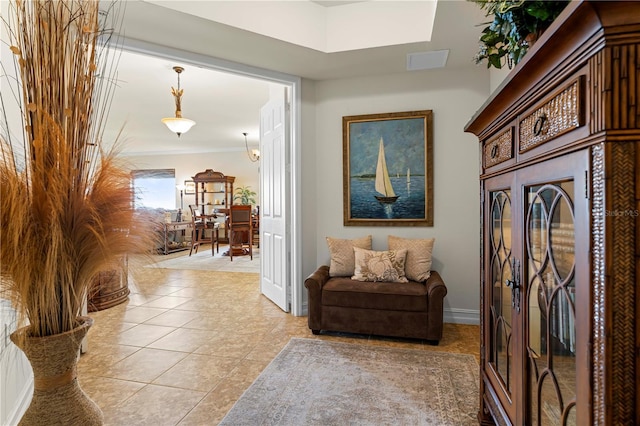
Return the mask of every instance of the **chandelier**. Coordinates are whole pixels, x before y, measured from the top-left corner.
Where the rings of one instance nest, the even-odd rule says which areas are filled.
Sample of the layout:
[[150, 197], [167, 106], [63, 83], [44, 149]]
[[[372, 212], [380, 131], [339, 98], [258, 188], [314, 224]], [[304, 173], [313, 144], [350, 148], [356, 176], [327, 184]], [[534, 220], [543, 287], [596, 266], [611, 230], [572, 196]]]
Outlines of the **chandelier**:
[[248, 133], [244, 132], [242, 134], [244, 134], [246, 151], [249, 158], [252, 162], [256, 162], [259, 161], [260, 157], [260, 151], [257, 149], [253, 149], [249, 150], [247, 141], [247, 137]]
[[171, 92], [175, 99], [176, 110], [175, 113], [175, 117], [164, 118], [161, 120], [169, 129], [180, 137], [182, 133], [189, 131], [192, 126], [196, 124], [195, 121], [182, 117], [181, 106], [181, 99], [183, 91], [180, 87], [180, 75], [184, 70], [184, 68], [178, 66], [174, 66], [173, 69], [178, 75], [177, 82], [178, 80], [177, 89], [173, 87], [172, 88]]

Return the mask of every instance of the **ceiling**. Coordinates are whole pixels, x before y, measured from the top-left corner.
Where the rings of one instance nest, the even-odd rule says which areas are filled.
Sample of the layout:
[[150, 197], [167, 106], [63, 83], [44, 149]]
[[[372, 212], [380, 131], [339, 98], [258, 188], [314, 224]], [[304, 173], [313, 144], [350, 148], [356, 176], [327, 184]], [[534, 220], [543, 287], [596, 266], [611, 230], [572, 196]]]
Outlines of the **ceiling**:
[[[257, 147], [259, 127], [259, 110], [269, 100], [269, 82], [189, 65], [182, 62], [122, 51], [117, 70], [117, 86], [108, 119], [109, 124], [105, 133], [105, 140], [113, 140], [121, 130], [122, 152], [129, 155], [176, 154], [245, 150], [244, 132], [248, 133], [247, 139], [250, 147]], [[177, 65], [185, 67], [180, 78], [180, 87], [183, 91], [181, 110], [183, 117], [194, 120], [197, 124], [179, 137], [173, 133], [161, 122], [162, 118], [175, 116], [175, 105], [171, 87], [177, 88], [177, 75], [172, 68]]]
[[[243, 132], [247, 132], [249, 147], [258, 146], [259, 110], [267, 101], [272, 83], [164, 58], [122, 51], [115, 79], [117, 85], [104, 139], [114, 138], [122, 128], [123, 152], [133, 155], [196, 153], [245, 150]], [[178, 12], [171, 8], [199, 5], [200, 15], [204, 15], [203, 8], [216, 6], [217, 1], [165, 1], [154, 4], [142, 1], [127, 1], [122, 32], [127, 39], [149, 41], [155, 44], [259, 68], [315, 80], [354, 78], [370, 75], [428, 71], [407, 71], [407, 54], [440, 50], [449, 50], [445, 68], [476, 67], [472, 58], [476, 52], [481, 23], [485, 20], [483, 13], [474, 3], [462, 0], [438, 1], [431, 41], [385, 46], [332, 53], [326, 53], [209, 20], [190, 13]], [[182, 114], [198, 123], [179, 138], [161, 123], [160, 118], [174, 116], [174, 101], [170, 90], [177, 85], [177, 76], [172, 68], [177, 65], [185, 67], [180, 84], [183, 91]], [[319, 5], [336, 9], [340, 5], [360, 2], [315, 1]]]

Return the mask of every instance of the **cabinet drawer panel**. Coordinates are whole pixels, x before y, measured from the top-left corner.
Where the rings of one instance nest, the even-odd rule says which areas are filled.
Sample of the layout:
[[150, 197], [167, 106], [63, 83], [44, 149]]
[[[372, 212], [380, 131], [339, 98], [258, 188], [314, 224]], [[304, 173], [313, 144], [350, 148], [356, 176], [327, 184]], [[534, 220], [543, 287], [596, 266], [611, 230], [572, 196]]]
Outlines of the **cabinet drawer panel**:
[[485, 168], [488, 168], [513, 158], [513, 128], [509, 126], [509, 128], [486, 142], [484, 147], [483, 154], [484, 161], [483, 162]]
[[584, 124], [584, 114], [582, 104], [582, 78], [574, 81], [558, 94], [521, 120], [519, 124], [519, 151], [522, 153], [551, 140], [567, 132], [577, 128]]

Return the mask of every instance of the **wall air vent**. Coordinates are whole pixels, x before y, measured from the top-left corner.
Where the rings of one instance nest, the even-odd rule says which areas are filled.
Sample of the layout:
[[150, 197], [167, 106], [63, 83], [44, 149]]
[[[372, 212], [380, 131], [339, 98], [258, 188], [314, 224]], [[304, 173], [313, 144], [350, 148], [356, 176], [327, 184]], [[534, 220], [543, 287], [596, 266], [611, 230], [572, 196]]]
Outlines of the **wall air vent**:
[[414, 71], [439, 68], [443, 68], [446, 64], [448, 56], [449, 50], [439, 50], [437, 51], [433, 51], [413, 53], [407, 54], [407, 71]]

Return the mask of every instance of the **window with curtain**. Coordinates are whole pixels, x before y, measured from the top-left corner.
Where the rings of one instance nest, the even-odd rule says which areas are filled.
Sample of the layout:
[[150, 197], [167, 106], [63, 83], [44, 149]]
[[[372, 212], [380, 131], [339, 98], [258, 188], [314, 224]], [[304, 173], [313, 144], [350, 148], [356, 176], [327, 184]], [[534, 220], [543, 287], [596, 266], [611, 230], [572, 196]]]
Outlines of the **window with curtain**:
[[175, 169], [148, 169], [144, 170], [136, 170], [132, 171], [132, 181], [134, 189], [135, 199], [135, 208], [155, 208], [174, 209], [176, 201], [175, 194], [176, 189], [175, 176]]

